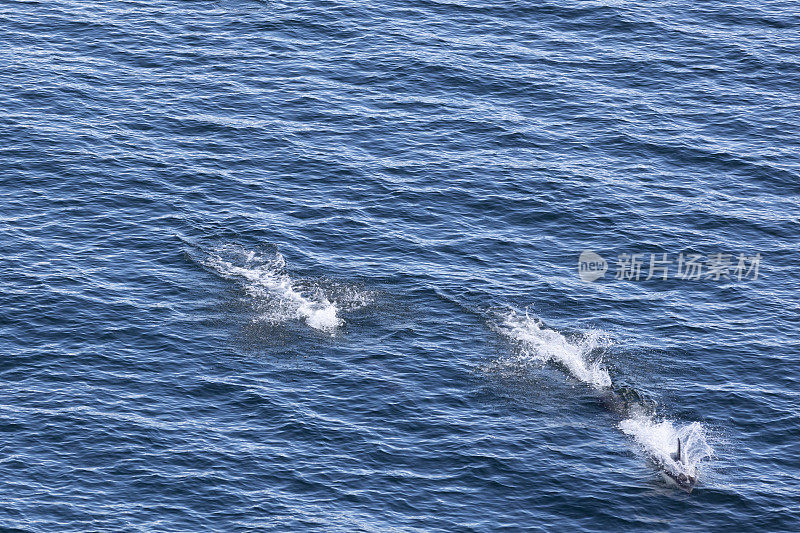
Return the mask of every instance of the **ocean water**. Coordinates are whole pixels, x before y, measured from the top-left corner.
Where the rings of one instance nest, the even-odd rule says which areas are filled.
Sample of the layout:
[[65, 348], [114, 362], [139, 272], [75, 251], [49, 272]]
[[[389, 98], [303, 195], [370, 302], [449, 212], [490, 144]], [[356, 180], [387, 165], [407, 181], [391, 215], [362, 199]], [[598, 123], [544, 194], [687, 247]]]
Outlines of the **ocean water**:
[[[0, 133], [0, 529], [11, 531], [800, 531], [800, 261], [800, 18], [794, 2], [385, 0], [253, 1], [9, 1], [0, 4]], [[691, 494], [671, 483], [666, 471], [698, 476]], [[678, 275], [695, 255], [704, 273]], [[591, 251], [600, 259], [579, 269], [579, 255]], [[655, 260], [667, 261], [664, 280]]]

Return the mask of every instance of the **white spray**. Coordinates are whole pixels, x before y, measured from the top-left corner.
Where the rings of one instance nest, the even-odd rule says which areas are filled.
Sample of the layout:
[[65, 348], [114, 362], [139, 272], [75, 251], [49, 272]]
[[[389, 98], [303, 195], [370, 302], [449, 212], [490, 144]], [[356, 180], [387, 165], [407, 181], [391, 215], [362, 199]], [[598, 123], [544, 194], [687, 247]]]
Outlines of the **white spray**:
[[[310, 327], [332, 334], [344, 323], [338, 315], [338, 308], [335, 302], [330, 302], [320, 289], [307, 294], [296, 288], [296, 283], [285, 271], [285, 261], [282, 255], [276, 252], [274, 257], [265, 257], [233, 245], [226, 245], [209, 254], [202, 263], [227, 278], [242, 280], [244, 288], [249, 295], [264, 305], [259, 306], [261, 312], [257, 318], [271, 323], [279, 323], [294, 319], [303, 320]], [[241, 264], [240, 266], [222, 257], [233, 255]]]
[[[614, 407], [624, 418], [619, 424], [619, 428], [633, 439], [659, 467], [675, 474], [696, 475], [696, 466], [701, 460], [713, 457], [713, 450], [707, 442], [705, 428], [697, 421], [677, 428], [671, 420], [659, 420], [639, 403], [630, 404], [614, 391], [609, 373], [592, 354], [607, 345], [607, 336], [595, 330], [571, 339], [559, 332], [548, 328], [537, 318], [530, 318], [527, 313], [523, 316], [512, 311], [503, 318], [499, 331], [513, 342], [517, 349], [510, 363], [514, 364], [531, 360], [542, 362], [553, 362], [565, 368], [572, 377], [602, 392], [619, 404]], [[684, 447], [680, 458], [676, 459], [674, 455], [679, 439]]]

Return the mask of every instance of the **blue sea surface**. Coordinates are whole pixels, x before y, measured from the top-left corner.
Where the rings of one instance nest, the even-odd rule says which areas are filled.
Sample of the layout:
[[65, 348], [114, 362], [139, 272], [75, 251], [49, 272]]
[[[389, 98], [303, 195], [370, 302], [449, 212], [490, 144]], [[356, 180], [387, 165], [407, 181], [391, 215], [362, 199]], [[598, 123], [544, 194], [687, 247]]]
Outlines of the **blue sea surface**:
[[[800, 531], [800, 17], [795, 1], [452, 0], [143, 1], [7, 0], [0, 10], [0, 530], [29, 532], [150, 531]], [[698, 476], [691, 494], [670, 481], [677, 468]], [[599, 260], [578, 268], [583, 251]]]

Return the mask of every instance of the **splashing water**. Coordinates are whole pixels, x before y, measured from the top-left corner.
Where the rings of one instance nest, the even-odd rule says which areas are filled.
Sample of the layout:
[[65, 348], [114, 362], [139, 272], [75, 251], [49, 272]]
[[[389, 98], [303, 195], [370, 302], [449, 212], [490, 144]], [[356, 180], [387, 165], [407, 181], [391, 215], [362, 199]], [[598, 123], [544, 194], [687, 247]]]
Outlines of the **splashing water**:
[[328, 299], [320, 288], [310, 291], [297, 290], [296, 283], [285, 271], [285, 261], [282, 255], [276, 251], [273, 257], [267, 257], [234, 245], [225, 245], [211, 252], [202, 264], [227, 278], [243, 280], [246, 293], [256, 300], [259, 313], [256, 319], [275, 324], [294, 319], [304, 320], [307, 325], [313, 328], [333, 335], [344, 322], [338, 315], [339, 309], [336, 304]]
[[[695, 422], [676, 428], [672, 421], [668, 420], [657, 421], [653, 417], [641, 415], [625, 419], [620, 422], [618, 427], [626, 434], [633, 437], [637, 444], [661, 467], [675, 473], [680, 473], [696, 475], [696, 467], [702, 460], [712, 458], [714, 451], [707, 441], [705, 429], [702, 424]], [[683, 446], [683, 461], [677, 461], [673, 456], [677, 446], [678, 438]]]
[[[511, 363], [515, 364], [532, 359], [542, 362], [553, 362], [562, 366], [575, 378], [602, 392], [612, 405], [624, 418], [618, 426], [621, 431], [632, 438], [663, 472], [697, 477], [697, 466], [702, 460], [712, 458], [714, 453], [707, 440], [704, 426], [697, 422], [677, 427], [672, 421], [656, 419], [653, 410], [636, 394], [624, 393], [626, 387], [613, 389], [609, 372], [597, 361], [590, 358], [591, 353], [607, 344], [606, 336], [602, 332], [594, 331], [570, 338], [557, 331], [548, 328], [537, 318], [531, 318], [527, 313], [523, 316], [513, 311], [504, 317], [499, 331], [514, 342], [519, 347]], [[682, 461], [674, 458], [679, 438], [682, 444]]]
[[561, 365], [575, 378], [598, 389], [608, 388], [611, 384], [611, 379], [607, 370], [601, 366], [600, 361], [591, 361], [588, 354], [603, 345], [601, 332], [593, 331], [580, 338], [570, 340], [562, 334], [544, 326], [539, 319], [529, 317], [526, 312], [524, 317], [512, 311], [505, 318], [500, 331], [517, 344], [519, 350], [516, 357], [537, 359], [542, 362], [552, 361]]

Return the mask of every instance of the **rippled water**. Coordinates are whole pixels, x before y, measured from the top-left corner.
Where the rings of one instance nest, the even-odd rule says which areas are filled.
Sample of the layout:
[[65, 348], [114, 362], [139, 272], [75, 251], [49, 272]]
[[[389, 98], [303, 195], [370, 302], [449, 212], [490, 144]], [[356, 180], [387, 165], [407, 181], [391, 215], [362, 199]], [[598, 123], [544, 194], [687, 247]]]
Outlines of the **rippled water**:
[[[7, 1], [0, 6], [0, 154], [0, 377], [0, 527], [19, 531], [218, 531], [777, 530], [800, 530], [800, 367], [797, 245], [800, 235], [800, 22], [794, 2], [702, 2], [318, 1], [95, 1]], [[759, 276], [740, 279], [614, 279], [619, 254], [761, 255]], [[609, 273], [594, 283], [579, 279], [578, 255], [591, 249], [609, 261]], [[698, 473], [690, 495], [669, 483], [664, 469]], [[680, 437], [686, 459], [671, 457]]]

